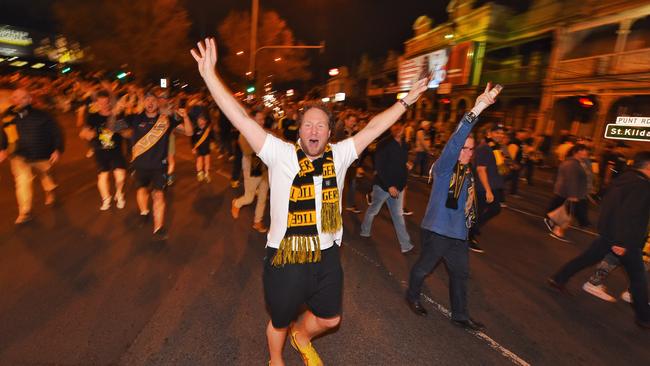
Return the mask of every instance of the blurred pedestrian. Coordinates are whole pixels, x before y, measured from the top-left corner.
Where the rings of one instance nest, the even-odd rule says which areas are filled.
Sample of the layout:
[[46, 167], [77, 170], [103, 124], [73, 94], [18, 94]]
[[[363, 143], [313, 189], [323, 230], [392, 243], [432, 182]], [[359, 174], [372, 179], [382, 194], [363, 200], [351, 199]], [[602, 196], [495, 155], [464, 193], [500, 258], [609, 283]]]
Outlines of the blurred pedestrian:
[[469, 236], [469, 249], [475, 252], [483, 253], [484, 249], [480, 246], [478, 238], [480, 234], [480, 229], [489, 221], [498, 215], [501, 210], [500, 204], [504, 198], [504, 177], [499, 173], [496, 156], [500, 156], [501, 151], [500, 146], [504, 133], [502, 125], [494, 125], [487, 130], [485, 139], [479, 144], [475, 151], [475, 163], [478, 180], [478, 184], [476, 186], [478, 215], [476, 224], [470, 229]]
[[[89, 141], [93, 149], [98, 171], [98, 180], [97, 184], [101, 199], [100, 211], [109, 210], [114, 199], [117, 209], [124, 209], [126, 202], [123, 190], [126, 173], [126, 160], [122, 153], [123, 129], [127, 127], [123, 115], [117, 114], [111, 101], [111, 96], [108, 91], [102, 90], [97, 93], [95, 97], [96, 112], [86, 113], [85, 122], [80, 134], [83, 139]], [[111, 196], [109, 176], [112, 171], [115, 182], [115, 195]]]
[[634, 159], [633, 169], [624, 173], [612, 182], [611, 186], [601, 204], [601, 210], [598, 226], [599, 237], [583, 253], [566, 264], [554, 275], [548, 281], [549, 285], [562, 292], [567, 292], [566, 285], [572, 276], [582, 270], [599, 262], [610, 253], [613, 253], [624, 267], [630, 282], [630, 292], [636, 317], [635, 321], [638, 326], [645, 329], [650, 329], [650, 306], [648, 302], [648, 285], [642, 257], [642, 249], [646, 242], [648, 234], [648, 222], [650, 222], [650, 151], [645, 151], [637, 154]]
[[[420, 124], [420, 128], [417, 130], [415, 140], [415, 146], [414, 150], [416, 155], [414, 163], [414, 173], [412, 174], [416, 177], [424, 177], [428, 171], [428, 156], [433, 154], [431, 135], [430, 133], [431, 129], [431, 121], [424, 120]], [[419, 167], [419, 174], [415, 172]]]
[[185, 109], [180, 109], [175, 113], [164, 113], [159, 110], [158, 103], [162, 98], [152, 93], [146, 93], [144, 101], [144, 113], [130, 116], [127, 119], [130, 129], [128, 133], [132, 141], [132, 164], [135, 170], [135, 185], [137, 189], [137, 201], [140, 213], [140, 219], [142, 224], [148, 221], [150, 215], [149, 204], [149, 197], [152, 196], [153, 206], [153, 240], [158, 241], [167, 240], [167, 231], [164, 227], [165, 205], [164, 189], [167, 184], [166, 174], [168, 170], [167, 162], [170, 136], [175, 128], [182, 123], [185, 135], [190, 137], [193, 133], [193, 127]]
[[197, 106], [192, 108], [190, 115], [190, 119], [194, 122], [195, 126], [192, 136], [190, 140], [192, 145], [192, 152], [195, 156], [195, 164], [197, 181], [209, 183], [211, 182], [210, 172], [211, 158], [211, 146], [215, 141], [214, 133], [212, 124], [210, 121], [207, 110]]
[[2, 119], [3, 123], [0, 151], [0, 161], [9, 156], [12, 173], [14, 177], [17, 202], [18, 206], [18, 215], [14, 224], [24, 224], [32, 219], [32, 205], [33, 191], [32, 182], [34, 178], [34, 171], [39, 176], [45, 195], [45, 205], [52, 205], [55, 201], [55, 190], [57, 186], [52, 176], [52, 168], [57, 163], [64, 148], [63, 136], [57, 123], [49, 114], [32, 106], [32, 98], [29, 90], [18, 88], [12, 92], [10, 99], [12, 104]]
[[391, 135], [378, 142], [377, 150], [375, 154], [376, 168], [376, 174], [372, 186], [372, 201], [365, 214], [361, 227], [360, 236], [365, 237], [370, 237], [373, 220], [385, 202], [387, 204], [400, 246], [402, 254], [412, 253], [414, 248], [407, 230], [403, 215], [403, 206], [404, 192], [407, 183], [408, 171], [407, 165], [409, 148], [403, 137], [404, 126], [402, 122], [398, 121], [390, 127]]
[[[265, 211], [269, 187], [269, 183], [268, 170], [264, 164], [247, 141], [244, 135], [240, 135], [238, 143], [242, 152], [242, 164], [244, 187], [244, 195], [233, 200], [231, 206], [231, 213], [233, 218], [237, 220], [241, 208], [252, 203], [257, 196], [257, 200], [252, 228], [261, 233], [267, 232], [268, 228], [263, 224], [263, 216]], [[264, 127], [265, 115], [264, 111], [256, 111], [254, 115], [254, 120], [262, 127]]]
[[[549, 213], [561, 207], [568, 211], [568, 215], [578, 219], [580, 226], [588, 226], [587, 214], [588, 204], [587, 198], [588, 188], [587, 173], [582, 162], [588, 158], [589, 152], [586, 146], [581, 144], [577, 144], [572, 147], [568, 154], [568, 158], [559, 166], [554, 187], [554, 196], [548, 208]], [[556, 222], [548, 215], [544, 219], [551, 236], [561, 241], [570, 242], [565, 236], [566, 225]]]
[[[345, 201], [345, 209], [356, 214], [361, 213], [356, 204], [357, 174], [358, 163], [353, 162], [348, 169], [349, 169], [346, 175], [347, 180], [345, 184], [347, 188], [344, 193]], [[344, 113], [342, 119], [337, 124], [334, 131], [333, 141], [336, 142], [342, 141], [354, 135], [358, 119], [356, 115], [351, 111]]]

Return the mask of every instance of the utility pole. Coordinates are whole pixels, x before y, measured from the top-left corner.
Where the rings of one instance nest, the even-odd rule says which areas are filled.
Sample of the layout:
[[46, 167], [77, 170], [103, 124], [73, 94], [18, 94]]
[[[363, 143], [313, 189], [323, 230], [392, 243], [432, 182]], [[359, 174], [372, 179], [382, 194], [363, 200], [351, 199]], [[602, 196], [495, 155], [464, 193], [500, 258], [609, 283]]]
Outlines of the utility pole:
[[251, 28], [250, 50], [249, 55], [249, 67], [248, 71], [251, 72], [250, 76], [253, 80], [255, 77], [255, 70], [254, 72], [255, 65], [255, 61], [257, 46], [257, 32], [258, 28], [259, 6], [259, 0], [252, 0]]

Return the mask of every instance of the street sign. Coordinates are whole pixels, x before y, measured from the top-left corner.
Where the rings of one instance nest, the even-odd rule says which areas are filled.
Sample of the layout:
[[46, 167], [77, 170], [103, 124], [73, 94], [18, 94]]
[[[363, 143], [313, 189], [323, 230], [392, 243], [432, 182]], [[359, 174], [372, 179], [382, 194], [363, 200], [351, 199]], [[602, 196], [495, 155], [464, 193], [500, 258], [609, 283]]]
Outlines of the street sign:
[[650, 126], [650, 117], [617, 117], [616, 122], [617, 125], [625, 125], [646, 126], [644, 125]]
[[609, 124], [608, 124], [606, 127], [605, 137], [611, 139], [629, 140], [636, 141], [650, 141], [650, 124], [642, 126], [638, 125]]

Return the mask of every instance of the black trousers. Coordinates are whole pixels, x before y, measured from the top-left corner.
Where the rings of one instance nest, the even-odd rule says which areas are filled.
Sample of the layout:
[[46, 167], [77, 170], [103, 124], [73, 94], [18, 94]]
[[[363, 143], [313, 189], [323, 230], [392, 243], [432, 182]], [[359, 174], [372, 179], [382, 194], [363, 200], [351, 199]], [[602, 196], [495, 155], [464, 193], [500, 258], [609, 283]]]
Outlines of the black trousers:
[[469, 266], [468, 243], [466, 240], [462, 240], [446, 237], [422, 228], [422, 250], [418, 260], [412, 269], [410, 274], [409, 285], [407, 292], [407, 298], [411, 301], [419, 301], [422, 286], [425, 278], [434, 268], [441, 258], [445, 260], [449, 273], [449, 294], [453, 320], [468, 320], [469, 316], [467, 306], [467, 281], [469, 277]]
[[231, 175], [231, 181], [237, 181], [241, 178], [242, 170], [242, 157], [243, 155], [238, 143], [235, 143], [233, 147], [234, 155], [234, 157]]
[[501, 210], [501, 203], [504, 199], [503, 189], [496, 189], [493, 191], [494, 199], [491, 203], [487, 203], [486, 198], [486, 193], [483, 191], [477, 191], [477, 202], [478, 216], [476, 224], [470, 229], [470, 236], [480, 235], [480, 229], [490, 220], [497, 216]]
[[[648, 287], [644, 264], [642, 258], [642, 252], [641, 248], [627, 249], [625, 255], [618, 257], [628, 276], [630, 282], [629, 289], [632, 296], [633, 304], [637, 319], [645, 322], [650, 321], [650, 305], [648, 305]], [[582, 270], [599, 262], [610, 252], [611, 248], [615, 243], [601, 236], [596, 239], [587, 250], [563, 266], [552, 278], [559, 284], [566, 284], [572, 276]]]

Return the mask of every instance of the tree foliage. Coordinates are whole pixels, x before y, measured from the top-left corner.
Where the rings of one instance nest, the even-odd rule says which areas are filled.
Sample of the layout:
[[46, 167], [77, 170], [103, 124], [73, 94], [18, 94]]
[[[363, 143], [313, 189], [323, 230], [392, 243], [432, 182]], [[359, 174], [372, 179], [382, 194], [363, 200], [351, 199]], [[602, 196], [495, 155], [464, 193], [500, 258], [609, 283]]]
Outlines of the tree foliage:
[[[232, 11], [218, 28], [220, 52], [219, 51], [220, 62], [233, 74], [242, 77], [248, 72], [249, 66], [251, 23], [251, 17], [249, 12], [242, 12]], [[256, 73], [259, 81], [273, 74], [272, 80], [278, 82], [310, 79], [311, 74], [308, 70], [309, 63], [307, 52], [303, 49], [266, 49], [258, 51], [256, 59]], [[296, 41], [292, 31], [276, 11], [262, 11], [259, 18], [257, 43], [257, 47], [281, 45], [303, 45]], [[236, 55], [240, 51], [244, 51], [243, 55]], [[279, 57], [281, 61], [274, 61]]]
[[190, 24], [186, 10], [175, 0], [91, 0], [87, 1], [61, 0], [54, 4], [54, 13], [62, 27], [63, 33], [87, 46], [90, 52], [90, 62], [94, 67], [111, 70], [121, 69], [125, 63], [129, 70], [135, 73], [136, 77], [151, 78], [165, 75], [173, 71], [190, 71], [193, 61], [187, 52], [191, 48], [187, 40]]

